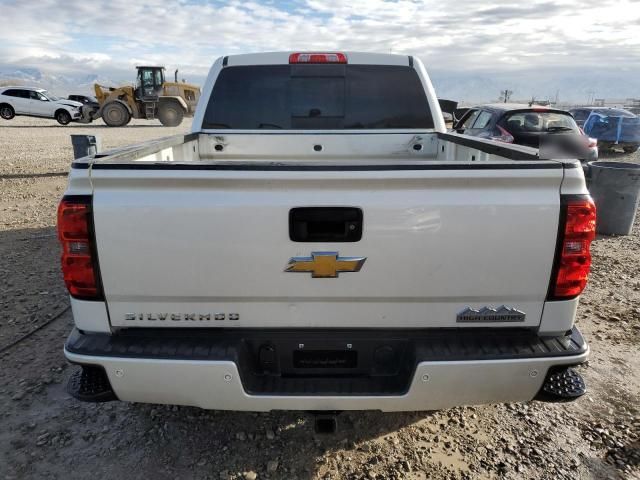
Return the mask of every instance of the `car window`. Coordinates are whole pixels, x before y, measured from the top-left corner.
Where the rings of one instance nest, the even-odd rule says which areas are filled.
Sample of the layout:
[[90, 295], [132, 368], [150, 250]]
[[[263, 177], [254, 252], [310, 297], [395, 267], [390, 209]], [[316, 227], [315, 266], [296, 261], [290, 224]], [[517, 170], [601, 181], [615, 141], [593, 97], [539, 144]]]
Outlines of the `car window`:
[[610, 116], [618, 116], [632, 118], [636, 116], [633, 113], [623, 109], [607, 108], [601, 109], [594, 109], [593, 112], [601, 115]]
[[14, 97], [27, 98], [29, 98], [29, 91], [27, 91], [19, 89], [9, 89], [5, 91], [4, 91], [3, 95]]
[[258, 65], [230, 67], [223, 69], [216, 81], [210, 101], [206, 109], [204, 124], [205, 128], [266, 129], [370, 129], [413, 128], [434, 128], [428, 103], [416, 71], [409, 67], [381, 65]]
[[537, 111], [533, 111], [517, 112], [505, 115], [503, 122], [509, 132], [516, 133], [527, 133], [561, 131], [573, 131], [578, 132], [579, 130], [573, 117], [567, 113]]
[[482, 129], [486, 127], [490, 122], [492, 117], [492, 113], [485, 111], [481, 111], [473, 125], [472, 129]]
[[589, 115], [589, 111], [585, 110], [573, 110], [571, 112], [576, 120], [585, 120], [588, 116]]
[[47, 99], [44, 95], [39, 92], [35, 91], [29, 91], [29, 97], [31, 100], [46, 101], [47, 101]]
[[460, 129], [466, 129], [471, 128], [478, 116], [479, 116], [480, 112], [479, 110], [474, 110], [470, 112], [472, 113], [468, 113], [466, 118], [462, 124], [457, 127]]

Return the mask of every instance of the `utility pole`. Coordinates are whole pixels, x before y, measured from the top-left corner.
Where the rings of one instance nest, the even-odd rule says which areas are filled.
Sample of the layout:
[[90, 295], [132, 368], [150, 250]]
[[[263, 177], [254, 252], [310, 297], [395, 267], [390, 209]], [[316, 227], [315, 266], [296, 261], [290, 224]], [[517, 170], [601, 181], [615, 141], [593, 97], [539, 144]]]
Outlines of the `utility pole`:
[[503, 103], [507, 103], [514, 91], [507, 89], [500, 91], [500, 99], [503, 100]]

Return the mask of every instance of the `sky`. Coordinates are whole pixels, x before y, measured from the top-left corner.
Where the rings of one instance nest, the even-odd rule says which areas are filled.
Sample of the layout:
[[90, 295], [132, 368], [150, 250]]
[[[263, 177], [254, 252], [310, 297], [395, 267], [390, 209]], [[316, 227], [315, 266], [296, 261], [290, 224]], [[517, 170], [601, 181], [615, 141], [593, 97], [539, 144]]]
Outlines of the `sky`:
[[423, 60], [440, 96], [488, 100], [498, 97], [500, 88], [514, 89], [514, 97], [560, 97], [577, 101], [588, 96], [640, 97], [640, 0], [545, 0], [495, 1], [325, 0], [249, 1], [87, 0], [0, 0], [3, 27], [0, 31], [0, 74], [23, 68], [34, 68], [52, 75], [94, 75], [117, 82], [133, 81], [135, 64], [165, 64], [169, 73], [179, 67], [182, 77], [200, 84], [214, 60], [221, 55], [247, 52], [289, 50], [373, 51], [415, 55]]

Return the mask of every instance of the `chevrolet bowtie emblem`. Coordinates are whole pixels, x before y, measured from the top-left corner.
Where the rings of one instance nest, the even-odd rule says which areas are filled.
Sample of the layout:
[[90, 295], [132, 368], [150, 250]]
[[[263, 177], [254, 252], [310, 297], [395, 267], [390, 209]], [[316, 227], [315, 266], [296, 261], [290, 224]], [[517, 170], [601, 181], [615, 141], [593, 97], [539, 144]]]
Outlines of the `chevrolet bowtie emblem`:
[[340, 257], [338, 252], [312, 252], [310, 257], [294, 257], [290, 259], [285, 269], [285, 272], [290, 272], [311, 273], [313, 278], [334, 278], [338, 277], [339, 273], [348, 272], [359, 272], [367, 257]]

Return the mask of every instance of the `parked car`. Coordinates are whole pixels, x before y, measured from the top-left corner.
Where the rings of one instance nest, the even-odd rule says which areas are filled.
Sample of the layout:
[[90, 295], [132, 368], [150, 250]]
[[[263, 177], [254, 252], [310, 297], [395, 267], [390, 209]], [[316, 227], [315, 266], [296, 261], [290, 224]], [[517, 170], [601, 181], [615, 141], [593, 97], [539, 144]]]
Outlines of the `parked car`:
[[188, 405], [214, 409], [261, 411], [280, 409], [316, 411], [366, 410], [407, 411], [439, 409], [464, 404], [576, 398], [586, 391], [579, 374], [568, 367], [585, 362], [589, 349], [574, 323], [578, 298], [586, 283], [590, 263], [589, 244], [595, 236], [595, 211], [578, 160], [546, 160], [527, 148], [447, 132], [428, 74], [420, 60], [409, 56], [352, 52], [326, 53], [275, 52], [221, 57], [212, 66], [194, 117], [191, 132], [74, 161], [68, 186], [58, 210], [58, 231], [62, 246], [62, 267], [76, 327], [66, 342], [65, 355], [78, 368], [67, 390], [81, 401], [115, 400]]
[[85, 123], [91, 123], [94, 119], [98, 118], [98, 113], [100, 110], [100, 104], [97, 99], [93, 96], [85, 95], [77, 95], [73, 94], [66, 97], [70, 100], [81, 103], [83, 105], [81, 109], [82, 113], [82, 119], [78, 121]]
[[604, 151], [612, 149], [616, 147], [622, 148], [626, 153], [632, 153], [636, 151], [640, 148], [640, 117], [627, 110], [623, 109], [600, 107], [579, 107], [570, 110], [577, 123], [589, 136], [597, 139], [599, 147]]
[[99, 108], [99, 103], [95, 97], [94, 96], [80, 95], [76, 95], [72, 94], [67, 97], [68, 100], [72, 100], [73, 101], [78, 102], [84, 105], [88, 105], [92, 107]]
[[590, 138], [581, 130], [569, 112], [542, 106], [519, 104], [500, 103], [476, 106], [468, 109], [455, 124], [453, 128], [457, 133], [508, 143], [512, 143], [541, 149], [541, 154], [565, 157], [573, 158], [577, 156], [583, 161], [590, 161], [598, 159], [598, 143], [596, 139]]
[[15, 116], [20, 115], [55, 119], [62, 125], [66, 125], [73, 121], [81, 118], [81, 103], [66, 99], [61, 99], [54, 96], [45, 90], [38, 88], [18, 86], [20, 87], [4, 87], [0, 88], [0, 118], [6, 120], [10, 120]]

